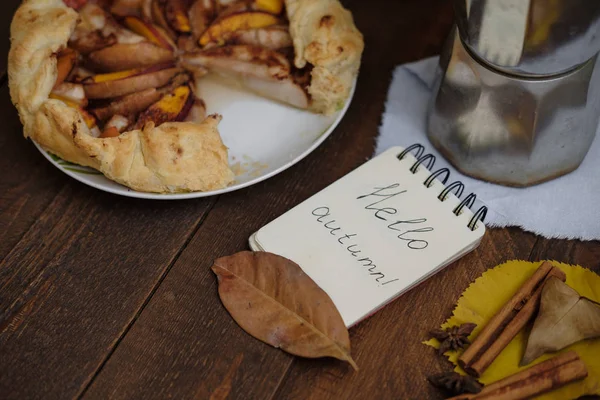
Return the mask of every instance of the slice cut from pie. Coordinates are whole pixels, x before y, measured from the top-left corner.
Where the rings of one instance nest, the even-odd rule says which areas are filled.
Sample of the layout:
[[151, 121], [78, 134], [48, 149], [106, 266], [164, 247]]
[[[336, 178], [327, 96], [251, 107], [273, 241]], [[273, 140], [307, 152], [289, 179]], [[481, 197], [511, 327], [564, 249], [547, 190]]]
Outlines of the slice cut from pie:
[[217, 131], [221, 115], [206, 115], [205, 101], [197, 90], [197, 81], [210, 72], [236, 82], [248, 90], [275, 101], [316, 113], [332, 114], [346, 102], [357, 74], [364, 45], [362, 36], [355, 26], [351, 14], [335, 0], [25, 0], [16, 13], [11, 28], [12, 45], [9, 56], [9, 83], [13, 102], [18, 109], [26, 137], [30, 137], [45, 149], [68, 161], [97, 169], [110, 179], [139, 191], [166, 193], [216, 190], [230, 185], [235, 177], [228, 163], [228, 150]]

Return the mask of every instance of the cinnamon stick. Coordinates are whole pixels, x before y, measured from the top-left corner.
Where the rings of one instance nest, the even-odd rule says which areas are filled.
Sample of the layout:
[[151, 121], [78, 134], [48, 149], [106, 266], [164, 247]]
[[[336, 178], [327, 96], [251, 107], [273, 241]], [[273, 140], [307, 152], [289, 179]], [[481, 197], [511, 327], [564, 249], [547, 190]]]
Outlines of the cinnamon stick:
[[488, 323], [482, 330], [473, 342], [459, 358], [458, 363], [467, 373], [479, 377], [485, 371], [498, 355], [527, 323], [533, 316], [539, 306], [543, 285], [549, 277], [555, 276], [565, 282], [566, 278], [565, 273], [548, 262], [544, 262], [513, 296]]
[[536, 375], [544, 373], [569, 363], [580, 360], [578, 354], [574, 351], [569, 351], [544, 361], [522, 371], [485, 386], [484, 388], [485, 392], [493, 391], [501, 387], [513, 384], [521, 380], [528, 379]]
[[585, 365], [575, 352], [570, 351], [540, 363], [534, 366], [484, 387], [481, 392], [474, 394], [469, 394], [452, 397], [450, 400], [514, 400], [525, 399], [555, 390], [565, 385], [578, 380], [584, 379], [587, 375], [587, 370]]

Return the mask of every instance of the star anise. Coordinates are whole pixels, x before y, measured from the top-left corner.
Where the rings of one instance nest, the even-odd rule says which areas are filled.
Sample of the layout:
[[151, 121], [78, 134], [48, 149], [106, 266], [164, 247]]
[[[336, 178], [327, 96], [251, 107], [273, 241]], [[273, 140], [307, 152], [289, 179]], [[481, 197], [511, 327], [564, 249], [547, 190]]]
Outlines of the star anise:
[[449, 350], [457, 350], [463, 348], [468, 344], [470, 344], [468, 337], [477, 325], [473, 323], [466, 323], [459, 326], [455, 326], [444, 330], [440, 329], [436, 329], [430, 332], [431, 335], [441, 343], [438, 352], [440, 355]]
[[484, 386], [474, 378], [470, 376], [464, 376], [454, 372], [445, 372], [447, 373], [442, 373], [428, 377], [428, 380], [435, 386], [447, 390], [453, 395], [458, 395], [466, 393], [479, 393]]

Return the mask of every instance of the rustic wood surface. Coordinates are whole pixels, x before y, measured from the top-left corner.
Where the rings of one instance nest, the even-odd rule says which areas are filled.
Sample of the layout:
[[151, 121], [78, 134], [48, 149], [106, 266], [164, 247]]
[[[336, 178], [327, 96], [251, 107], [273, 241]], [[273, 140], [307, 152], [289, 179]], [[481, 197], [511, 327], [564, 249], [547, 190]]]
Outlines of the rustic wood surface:
[[7, 66], [8, 53], [8, 49], [10, 45], [10, 24], [12, 16], [20, 3], [20, 1], [10, 0], [2, 0], [0, 7], [0, 70], [1, 82], [3, 82]]
[[[509, 259], [541, 260], [548, 259], [580, 264], [600, 273], [600, 243], [546, 239], [513, 228], [489, 230], [480, 247], [351, 330], [352, 355], [362, 369], [355, 373], [348, 365], [332, 360], [302, 360], [260, 343], [242, 331], [224, 310], [218, 298], [216, 280], [210, 269], [213, 259], [246, 249], [249, 234], [363, 163], [372, 153], [394, 65], [437, 54], [452, 23], [452, 9], [448, 0], [384, 1], [347, 0], [343, 3], [353, 11], [358, 26], [365, 35], [366, 47], [361, 75], [352, 107], [332, 136], [305, 160], [274, 178], [241, 191], [209, 199], [163, 202], [128, 199], [95, 190], [71, 179], [50, 165], [22, 135], [22, 128], [5, 84], [0, 88], [0, 119], [3, 129], [0, 186], [0, 399], [118, 398], [235, 399], [306, 398], [317, 399], [442, 399], [444, 394], [427, 384], [426, 375], [449, 369], [449, 364], [419, 343], [427, 338], [427, 331], [448, 317], [460, 293], [483, 271]], [[3, 37], [7, 37], [8, 25], [18, 0], [2, 0], [0, 10]], [[5, 68], [8, 40], [0, 42], [0, 70]]]

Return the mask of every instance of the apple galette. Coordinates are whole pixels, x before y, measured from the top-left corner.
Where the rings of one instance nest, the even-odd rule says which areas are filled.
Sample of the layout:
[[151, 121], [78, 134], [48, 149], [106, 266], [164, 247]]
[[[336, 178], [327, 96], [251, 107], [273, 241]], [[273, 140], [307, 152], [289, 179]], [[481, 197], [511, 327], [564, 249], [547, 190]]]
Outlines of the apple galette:
[[96, 169], [112, 180], [138, 191], [165, 193], [215, 190], [231, 185], [234, 175], [228, 163], [228, 150], [217, 131], [221, 115], [205, 115], [205, 100], [197, 90], [196, 82], [208, 73], [217, 74], [258, 95], [315, 113], [332, 114], [346, 102], [359, 68], [364, 43], [350, 13], [336, 0], [24, 0], [13, 18], [8, 70], [11, 97], [23, 124], [25, 137], [30, 137], [43, 148], [67, 161]]

